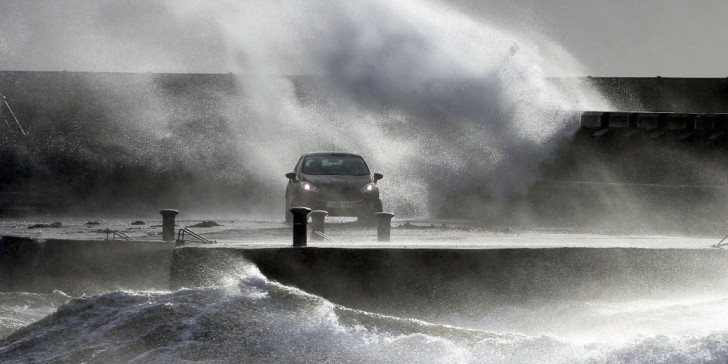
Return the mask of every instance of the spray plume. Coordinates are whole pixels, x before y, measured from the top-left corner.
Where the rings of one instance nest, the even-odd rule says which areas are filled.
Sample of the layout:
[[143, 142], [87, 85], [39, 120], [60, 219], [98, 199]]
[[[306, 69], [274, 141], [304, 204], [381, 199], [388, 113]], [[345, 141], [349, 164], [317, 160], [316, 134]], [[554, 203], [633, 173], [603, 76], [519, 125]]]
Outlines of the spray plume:
[[[333, 150], [361, 153], [375, 171], [385, 174], [383, 197], [386, 209], [402, 215], [433, 215], [447, 199], [469, 190], [483, 189], [493, 198], [524, 191], [538, 178], [538, 168], [577, 127], [574, 116], [563, 111], [606, 108], [601, 98], [589, 88], [564, 90], [546, 76], [583, 74], [577, 62], [556, 44], [544, 39], [528, 39], [476, 20], [447, 7], [420, 0], [338, 2], [320, 1], [219, 1], [197, 2], [142, 2], [151, 12], [134, 11], [126, 24], [113, 23], [115, 29], [127, 29], [117, 37], [107, 31], [89, 43], [96, 47], [113, 47], [120, 43], [136, 63], [151, 46], [146, 38], [128, 29], [146, 24], [152, 13], [163, 32], [178, 30], [191, 41], [183, 48], [164, 46], [144, 70], [159, 70], [179, 53], [198, 54], [193, 59], [216, 59], [204, 65], [222, 63], [238, 77], [234, 92], [205, 91], [214, 103], [199, 105], [194, 100], [165, 96], [153, 77], [141, 78], [134, 86], [134, 101], [107, 106], [105, 111], [128, 140], [130, 158], [158, 170], [169, 170], [171, 163], [196, 175], [204, 175], [207, 181], [246, 179], [259, 196], [270, 201], [263, 210], [276, 211], [282, 206], [283, 174], [291, 170], [299, 154], [310, 151]], [[87, 7], [81, 13], [98, 20], [120, 12], [120, 5], [114, 1]], [[112, 64], [109, 57], [88, 57], [88, 51], [79, 53], [75, 63], [94, 71]], [[189, 57], [179, 62], [181, 71], [189, 69]], [[122, 99], [130, 90], [115, 91]], [[70, 38], [79, 31], [71, 27]]]
[[[564, 110], [581, 110], [601, 101], [587, 92], [566, 92], [547, 81], [546, 69], [559, 74], [578, 73], [578, 63], [552, 43], [537, 44], [476, 21], [447, 8], [422, 1], [388, 1], [370, 0], [356, 3], [333, 3], [325, 1], [243, 2], [208, 2], [170, 8], [182, 19], [193, 21], [201, 16], [218, 21], [219, 33], [226, 46], [231, 68], [242, 75], [246, 96], [242, 100], [243, 110], [231, 110], [229, 120], [249, 138], [242, 153], [253, 171], [262, 171], [261, 183], [280, 184], [282, 172], [289, 171], [300, 152], [335, 149], [363, 153], [374, 167], [388, 176], [385, 202], [398, 211], [425, 215], [451, 194], [486, 184], [495, 197], [523, 190], [535, 180], [538, 168], [577, 124]], [[308, 74], [306, 102], [297, 98], [294, 79], [276, 75]], [[543, 59], [539, 48], [548, 47], [548, 53], [558, 55], [558, 59]]]

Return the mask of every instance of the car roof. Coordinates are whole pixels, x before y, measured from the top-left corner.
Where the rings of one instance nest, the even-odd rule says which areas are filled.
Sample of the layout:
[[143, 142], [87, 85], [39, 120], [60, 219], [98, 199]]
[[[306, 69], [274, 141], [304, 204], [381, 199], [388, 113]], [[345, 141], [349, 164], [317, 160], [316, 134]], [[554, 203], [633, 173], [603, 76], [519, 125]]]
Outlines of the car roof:
[[363, 159], [360, 155], [351, 153], [337, 152], [314, 152], [312, 153], [307, 153], [302, 155], [302, 157], [315, 156], [351, 156], [358, 157]]

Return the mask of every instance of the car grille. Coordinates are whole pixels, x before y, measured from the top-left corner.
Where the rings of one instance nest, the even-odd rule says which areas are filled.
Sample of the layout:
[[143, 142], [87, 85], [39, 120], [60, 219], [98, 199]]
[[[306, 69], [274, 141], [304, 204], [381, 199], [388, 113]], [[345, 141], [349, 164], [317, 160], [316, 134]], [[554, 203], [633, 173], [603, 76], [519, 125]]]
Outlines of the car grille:
[[322, 201], [359, 201], [363, 198], [360, 190], [355, 188], [343, 188], [338, 186], [336, 187], [325, 187], [321, 188], [319, 194], [318, 199]]

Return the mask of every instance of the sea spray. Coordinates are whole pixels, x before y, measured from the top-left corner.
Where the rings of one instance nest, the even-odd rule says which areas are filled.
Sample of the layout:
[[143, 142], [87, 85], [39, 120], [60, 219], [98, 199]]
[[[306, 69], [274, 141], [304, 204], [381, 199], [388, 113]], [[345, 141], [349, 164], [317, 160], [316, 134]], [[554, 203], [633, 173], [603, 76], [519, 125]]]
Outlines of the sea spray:
[[51, 313], [59, 306], [71, 299], [71, 297], [60, 291], [55, 291], [47, 294], [24, 292], [0, 292], [0, 337], [6, 336], [14, 331], [42, 318]]
[[[119, 15], [119, 2], [92, 5], [74, 4], [81, 20], [94, 19], [87, 28], [97, 30], [79, 37], [78, 24], [59, 25], [47, 39], [62, 37], [117, 54], [120, 46], [130, 54], [130, 65], [74, 47], [65, 50], [58, 62], [93, 71], [196, 71], [194, 59], [209, 67], [208, 58], [234, 74], [235, 84], [205, 81], [203, 77], [145, 74], [129, 76], [130, 82], [108, 74], [61, 75], [55, 92], [59, 97], [48, 97], [51, 113], [27, 121], [32, 132], [27, 142], [7, 152], [17, 160], [18, 175], [31, 174], [25, 188], [53, 196], [52, 203], [127, 211], [137, 204], [147, 211], [158, 203], [188, 211], [203, 208], [280, 216], [285, 173], [291, 170], [300, 153], [321, 150], [363, 153], [374, 171], [383, 173], [382, 192], [385, 208], [401, 215], [436, 215], [444, 202], [476, 188], [482, 198], [498, 198], [525, 191], [538, 177], [539, 168], [578, 126], [576, 115], [564, 111], [607, 108], [598, 94], [586, 86], [564, 89], [547, 77], [584, 74], [577, 61], [556, 44], [540, 37], [536, 40], [473, 18], [445, 6], [421, 0], [367, 1], [336, 3], [324, 1], [268, 1], [145, 2], [149, 7], [128, 9]], [[152, 23], [159, 25], [165, 38], [177, 34], [177, 43], [154, 47], [155, 37], [137, 32]], [[68, 86], [77, 87], [75, 95], [67, 95]], [[109, 32], [105, 25], [125, 32]], [[180, 59], [174, 68], [168, 61]]]
[[[240, 100], [246, 111], [229, 114], [230, 128], [242, 130], [248, 141], [241, 155], [265, 185], [280, 182], [280, 172], [290, 170], [299, 153], [315, 150], [354, 151], [366, 155], [375, 169], [386, 174], [385, 205], [398, 213], [433, 214], [443, 199], [484, 184], [494, 197], [525, 190], [536, 179], [541, 162], [548, 160], [558, 143], [567, 139], [579, 122], [565, 111], [604, 106], [598, 95], [587, 89], [566, 91], [548, 82], [546, 68], [558, 74], [581, 73], [577, 62], [553, 43], [536, 43], [427, 1], [388, 1], [370, 0], [356, 3], [306, 2], [211, 2], [169, 7], [171, 11], [193, 24], [201, 18], [214, 21], [227, 49], [229, 65], [239, 74], [246, 96]], [[306, 102], [300, 102], [293, 79], [277, 75], [308, 75]], [[541, 47], [557, 57], [544, 60]]]

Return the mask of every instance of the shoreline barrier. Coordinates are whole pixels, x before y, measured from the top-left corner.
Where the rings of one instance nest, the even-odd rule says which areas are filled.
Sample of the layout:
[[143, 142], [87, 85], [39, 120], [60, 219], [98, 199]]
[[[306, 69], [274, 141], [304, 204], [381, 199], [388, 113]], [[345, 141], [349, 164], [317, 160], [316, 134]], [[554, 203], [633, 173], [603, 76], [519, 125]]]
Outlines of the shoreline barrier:
[[250, 273], [251, 263], [270, 280], [301, 289], [347, 307], [385, 314], [426, 318], [463, 310], [476, 310], [480, 307], [566, 300], [656, 299], [728, 292], [728, 251], [720, 249], [578, 248], [542, 248], [474, 249], [434, 248], [260, 247], [174, 246], [174, 242], [37, 239], [7, 236], [0, 238], [0, 291], [49, 292], [57, 289], [73, 295], [96, 294], [113, 290], [160, 290], [215, 286]]
[[374, 248], [351, 249], [341, 248], [203, 248], [185, 247], [175, 249], [170, 276], [171, 289], [215, 285], [228, 272], [235, 271], [235, 266], [250, 261], [269, 279], [301, 289], [347, 307], [394, 315], [440, 315], [452, 310], [470, 309], [495, 304], [516, 304], [537, 300], [580, 299], [645, 298], [725, 291], [728, 286], [728, 251], [713, 249], [576, 248], [510, 249], [400, 249]]

